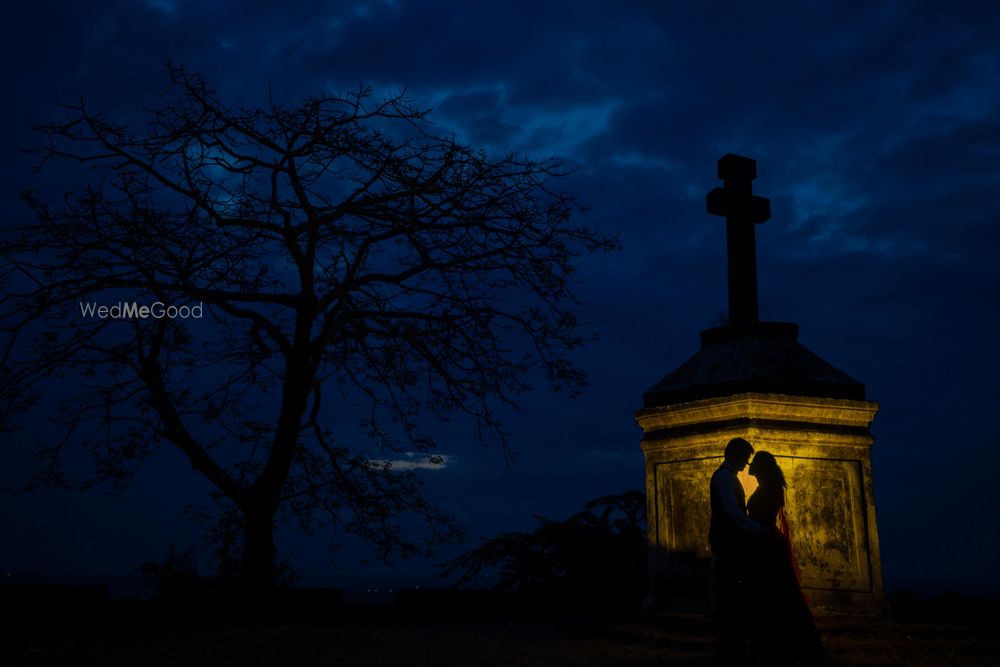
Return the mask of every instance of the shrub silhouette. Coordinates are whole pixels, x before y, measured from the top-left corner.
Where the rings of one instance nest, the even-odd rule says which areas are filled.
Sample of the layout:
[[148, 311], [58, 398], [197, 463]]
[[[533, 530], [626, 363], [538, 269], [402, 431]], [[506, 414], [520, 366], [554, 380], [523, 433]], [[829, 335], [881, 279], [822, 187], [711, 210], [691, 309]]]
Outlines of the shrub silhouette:
[[531, 533], [506, 533], [484, 541], [479, 547], [443, 564], [443, 577], [461, 571], [457, 586], [464, 585], [485, 570], [497, 568], [500, 579], [497, 589], [506, 591], [544, 594], [565, 601], [587, 604], [619, 606], [635, 604], [644, 596], [647, 586], [647, 547], [644, 494], [636, 489], [620, 494], [601, 497], [586, 503], [583, 510], [563, 521], [552, 520], [536, 515], [539, 526]]

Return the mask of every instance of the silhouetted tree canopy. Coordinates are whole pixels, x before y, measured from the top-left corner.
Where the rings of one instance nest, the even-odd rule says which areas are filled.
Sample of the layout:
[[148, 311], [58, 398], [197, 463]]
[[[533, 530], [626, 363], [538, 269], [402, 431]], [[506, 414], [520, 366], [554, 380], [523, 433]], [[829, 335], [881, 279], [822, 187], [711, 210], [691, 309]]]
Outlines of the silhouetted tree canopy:
[[579, 601], [607, 604], [635, 603], [647, 593], [647, 566], [646, 499], [642, 492], [634, 490], [618, 495], [605, 496], [586, 503], [582, 511], [563, 521], [555, 521], [536, 515], [539, 526], [531, 533], [506, 533], [486, 540], [477, 548], [444, 563], [442, 577], [460, 573], [456, 586], [468, 583], [485, 570], [496, 569], [500, 579], [497, 588], [505, 591], [543, 593]]
[[[308, 530], [333, 529], [363, 537], [383, 556], [408, 556], [461, 534], [452, 519], [422, 500], [413, 472], [392, 469], [388, 460], [402, 452], [418, 452], [435, 463], [433, 425], [450, 419], [467, 420], [479, 440], [508, 445], [497, 408], [514, 405], [539, 370], [554, 389], [579, 390], [586, 379], [565, 355], [585, 341], [573, 313], [573, 277], [581, 254], [613, 249], [616, 240], [570, 223], [578, 204], [551, 185], [567, 173], [560, 160], [488, 155], [436, 129], [401, 93], [379, 100], [368, 87], [351, 94], [310, 96], [291, 106], [272, 101], [260, 108], [230, 108], [203, 78], [168, 63], [169, 88], [142, 128], [119, 124], [81, 103], [62, 105], [64, 120], [36, 125], [45, 142], [37, 151], [39, 169], [58, 162], [65, 193], [24, 192], [35, 222], [6, 230], [0, 252], [5, 290], [0, 310], [3, 339], [0, 419], [10, 428], [14, 413], [28, 411], [58, 379], [61, 395], [72, 390], [55, 419], [62, 437], [39, 444], [38, 484], [87, 488], [104, 482], [121, 489], [159, 446], [175, 446], [214, 487], [223, 524], [237, 527], [239, 571], [248, 581], [267, 582], [276, 562], [272, 529], [280, 516]], [[80, 303], [203, 305], [202, 319], [84, 316]], [[82, 480], [66, 475], [62, 461], [80, 451], [91, 457], [92, 472]], [[423, 540], [404, 533], [397, 518], [408, 513], [422, 517], [430, 530]]]

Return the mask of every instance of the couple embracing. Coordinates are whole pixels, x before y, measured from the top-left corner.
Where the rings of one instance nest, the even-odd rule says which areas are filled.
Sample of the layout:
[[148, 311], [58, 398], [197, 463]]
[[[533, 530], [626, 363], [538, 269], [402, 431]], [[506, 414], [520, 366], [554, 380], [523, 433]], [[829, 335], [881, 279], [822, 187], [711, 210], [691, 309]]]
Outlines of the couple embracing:
[[[754, 453], [754, 447], [745, 439], [735, 437], [726, 445], [724, 462], [713, 475], [710, 483], [711, 517], [709, 540], [712, 549], [716, 596], [716, 611], [723, 651], [742, 654], [746, 635], [750, 636], [754, 652], [763, 655], [780, 655], [799, 658], [819, 658], [822, 654], [822, 645], [800, 587], [792, 554], [788, 524], [784, 509], [786, 484], [783, 473], [772, 454], [765, 451]], [[749, 474], [757, 479], [758, 487], [748, 500], [737, 475], [749, 464]]]

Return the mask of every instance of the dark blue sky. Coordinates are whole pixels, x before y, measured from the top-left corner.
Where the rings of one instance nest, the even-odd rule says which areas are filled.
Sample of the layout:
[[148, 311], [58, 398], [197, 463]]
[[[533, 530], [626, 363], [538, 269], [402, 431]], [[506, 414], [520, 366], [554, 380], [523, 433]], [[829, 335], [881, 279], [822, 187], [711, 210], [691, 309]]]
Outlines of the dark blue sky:
[[[799, 323], [801, 342], [867, 386], [869, 397], [882, 405], [874, 424], [874, 481], [884, 566], [889, 579], [995, 580], [1000, 531], [993, 480], [1000, 465], [997, 413], [1000, 207], [1000, 7], [993, 3], [800, 2], [783, 4], [695, 2], [332, 2], [254, 3], [198, 0], [78, 3], [38, 1], [4, 8], [2, 122], [6, 150], [0, 192], [10, 221], [24, 218], [17, 196], [22, 187], [47, 185], [17, 148], [32, 144], [24, 118], [53, 118], [52, 100], [80, 98], [118, 118], [135, 117], [163, 85], [160, 65], [169, 58], [205, 75], [231, 103], [261, 104], [269, 91], [290, 101], [311, 92], [352, 89], [361, 81], [385, 90], [404, 87], [439, 126], [491, 151], [563, 156], [579, 168], [563, 185], [590, 207], [580, 222], [621, 235], [622, 252], [592, 257], [582, 272], [583, 317], [601, 338], [575, 357], [590, 375], [590, 389], [582, 400], [535, 392], [511, 420], [521, 467], [504, 476], [501, 454], [460, 438], [440, 444], [449, 465], [424, 474], [430, 496], [482, 535], [531, 527], [531, 514], [564, 517], [591, 498], [643, 485], [640, 433], [633, 420], [642, 392], [696, 351], [699, 331], [715, 324], [726, 309], [724, 224], [705, 213], [704, 194], [715, 185], [715, 162], [726, 151], [758, 159], [757, 192], [772, 199], [772, 220], [757, 229], [761, 317]], [[121, 574], [197, 534], [179, 510], [201, 499], [206, 487], [175, 454], [165, 453], [144, 466], [132, 489], [117, 498], [50, 493], [0, 498], [5, 537], [0, 569]], [[329, 574], [325, 542], [284, 534], [280, 546], [308, 574]], [[3, 442], [7, 477], [23, 469], [24, 448], [35, 428]]]

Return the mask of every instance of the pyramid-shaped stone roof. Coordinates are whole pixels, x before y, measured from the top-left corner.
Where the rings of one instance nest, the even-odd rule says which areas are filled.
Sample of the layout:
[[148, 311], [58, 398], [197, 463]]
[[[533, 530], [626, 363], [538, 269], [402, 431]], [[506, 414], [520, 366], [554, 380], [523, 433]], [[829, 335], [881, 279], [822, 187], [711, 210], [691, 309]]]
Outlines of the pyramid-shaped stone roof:
[[798, 324], [770, 322], [743, 322], [701, 331], [701, 350], [643, 394], [643, 407], [648, 408], [750, 392], [865, 400], [865, 386], [825, 361], [798, 342]]

